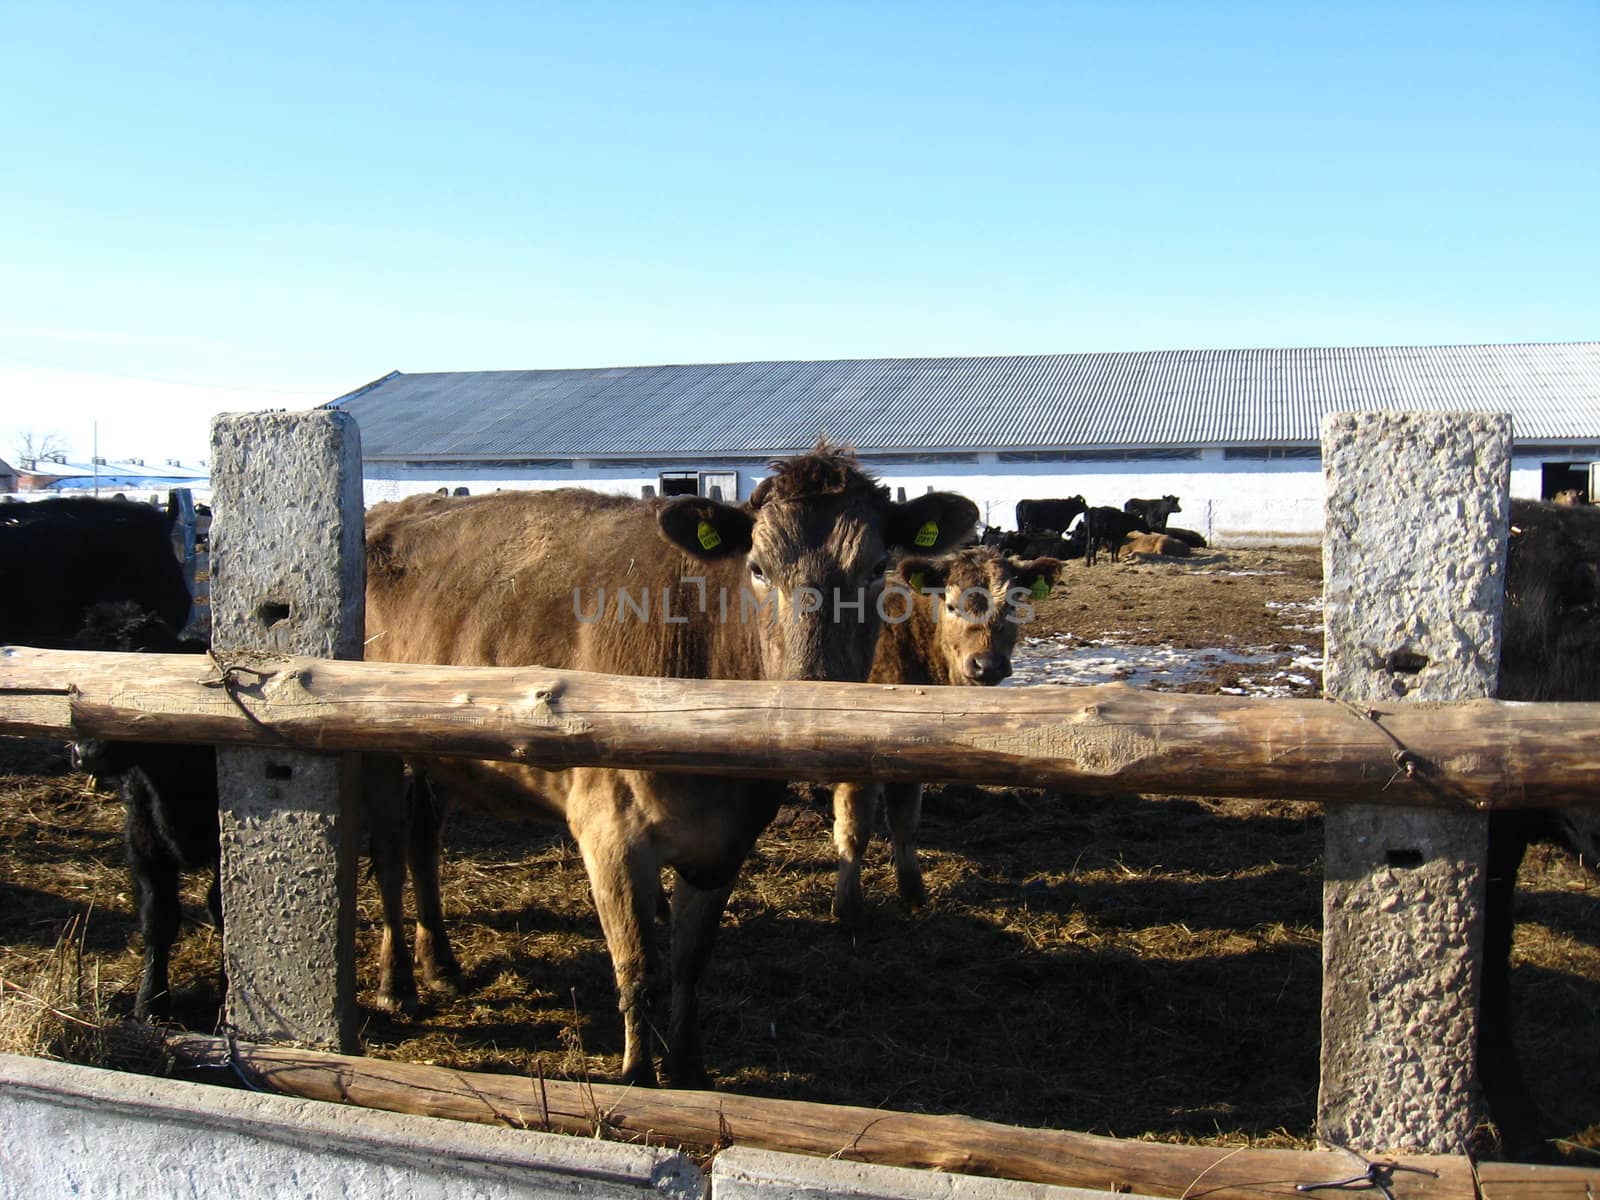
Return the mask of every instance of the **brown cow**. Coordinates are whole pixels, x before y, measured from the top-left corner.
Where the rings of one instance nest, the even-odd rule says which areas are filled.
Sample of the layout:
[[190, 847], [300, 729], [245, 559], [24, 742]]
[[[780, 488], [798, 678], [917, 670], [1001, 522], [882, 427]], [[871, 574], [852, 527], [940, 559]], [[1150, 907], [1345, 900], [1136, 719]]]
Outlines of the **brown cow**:
[[1161, 557], [1171, 557], [1188, 556], [1191, 548], [1185, 541], [1165, 533], [1152, 531], [1128, 533], [1122, 547], [1123, 555], [1141, 555]]
[[[876, 683], [951, 685], [995, 685], [1011, 674], [1010, 656], [1021, 626], [1033, 616], [1030, 601], [1045, 594], [1058, 577], [1063, 563], [1053, 558], [1022, 559], [1005, 557], [990, 547], [974, 547], [942, 560], [904, 559], [896, 568], [890, 583], [918, 593], [914, 603], [909, 592], [885, 598], [886, 624], [878, 645], [870, 680]], [[899, 894], [912, 907], [925, 903], [927, 895], [916, 856], [915, 835], [920, 820], [922, 784], [893, 781], [887, 784], [843, 783], [834, 786], [834, 838], [840, 857], [833, 908], [834, 915], [847, 924], [858, 924], [863, 909], [860, 869], [881, 795], [886, 797]]]
[[[641, 501], [576, 490], [505, 492], [463, 499], [423, 496], [373, 508], [368, 521], [368, 656], [389, 661], [563, 668], [624, 674], [697, 678], [865, 681], [881, 624], [876, 608], [891, 550], [947, 550], [967, 536], [979, 516], [970, 500], [945, 492], [895, 504], [848, 453], [822, 445], [811, 454], [778, 462], [743, 507], [695, 497]], [[544, 814], [565, 820], [581, 850], [612, 960], [625, 1029], [624, 1082], [654, 1084], [647, 1001], [661, 974], [652, 926], [664, 866], [674, 867], [667, 1072], [678, 1087], [705, 1085], [695, 994], [727, 897], [752, 844], [777, 810], [782, 782], [594, 768], [548, 771], [501, 762], [430, 757], [418, 763], [443, 795], [515, 815]], [[453, 966], [435, 896], [419, 897], [418, 953], [426, 976], [450, 978]], [[387, 920], [398, 922], [396, 852], [379, 857]], [[416, 858], [419, 890], [436, 888], [436, 831]], [[408, 963], [385, 972], [386, 984], [413, 988]], [[386, 936], [386, 949], [398, 958], [405, 953], [397, 928]]]

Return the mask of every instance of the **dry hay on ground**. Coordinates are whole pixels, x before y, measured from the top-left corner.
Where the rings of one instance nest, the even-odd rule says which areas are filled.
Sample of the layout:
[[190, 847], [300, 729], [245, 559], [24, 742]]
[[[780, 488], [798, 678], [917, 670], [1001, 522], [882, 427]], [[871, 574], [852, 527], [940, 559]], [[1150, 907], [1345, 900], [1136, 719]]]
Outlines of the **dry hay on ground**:
[[[1309, 1146], [1317, 1088], [1321, 825], [1317, 808], [1302, 803], [1063, 796], [1021, 789], [930, 788], [923, 838], [932, 909], [910, 915], [895, 901], [886, 844], [875, 841], [865, 877], [871, 921], [851, 938], [828, 917], [834, 866], [825, 788], [796, 788], [738, 886], [704, 986], [708, 1064], [721, 1087], [760, 1095], [971, 1114], [985, 1119], [1155, 1138]], [[396, 1020], [371, 1009], [378, 934], [375, 887], [362, 879], [359, 953], [367, 1051], [383, 1057], [550, 1076], [616, 1078], [622, 1043], [610, 969], [577, 850], [558, 831], [508, 828], [469, 817], [450, 831], [446, 906], [472, 990], [457, 1000], [433, 1000], [417, 1021]], [[82, 952], [114, 1013], [128, 1011], [139, 971], [116, 799], [14, 741], [0, 746], [0, 969], [8, 980], [49, 965], [70, 919], [91, 910]], [[1206, 552], [1184, 563], [1069, 565], [1064, 585], [1041, 606], [1037, 631], [1089, 639], [1111, 633], [1183, 646], [1289, 644], [1318, 636], [1292, 627], [1320, 586], [1314, 551]], [[1600, 946], [1594, 919], [1600, 888], [1565, 855], [1541, 847], [1524, 867], [1516, 973], [1522, 1042], [1535, 1092], [1574, 1140], [1600, 1146], [1600, 1041], [1590, 1033], [1600, 1022]], [[173, 967], [180, 1021], [207, 1032], [216, 1022], [218, 939], [203, 924], [187, 925]], [[189, 881], [187, 913], [204, 922], [204, 880]]]

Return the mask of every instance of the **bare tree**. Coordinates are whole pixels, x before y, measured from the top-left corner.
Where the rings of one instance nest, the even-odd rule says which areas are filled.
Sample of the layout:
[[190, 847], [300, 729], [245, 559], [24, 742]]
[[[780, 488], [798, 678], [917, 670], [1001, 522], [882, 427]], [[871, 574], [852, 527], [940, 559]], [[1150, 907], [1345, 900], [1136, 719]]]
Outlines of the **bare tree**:
[[13, 444], [21, 464], [31, 464], [54, 455], [64, 454], [67, 449], [67, 439], [60, 431], [37, 432], [30, 428], [16, 430], [13, 435]]

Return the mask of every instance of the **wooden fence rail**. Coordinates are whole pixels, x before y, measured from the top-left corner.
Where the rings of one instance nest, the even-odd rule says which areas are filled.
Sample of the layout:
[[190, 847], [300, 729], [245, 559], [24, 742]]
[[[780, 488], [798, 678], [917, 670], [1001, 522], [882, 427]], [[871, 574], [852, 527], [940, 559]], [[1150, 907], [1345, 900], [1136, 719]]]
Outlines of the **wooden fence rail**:
[[1600, 804], [1600, 703], [1527, 704], [1492, 701], [1356, 706], [1321, 700], [1254, 699], [1140, 691], [1121, 685], [1065, 688], [985, 689], [640, 678], [552, 670], [417, 666], [254, 654], [219, 658], [56, 651], [0, 648], [0, 733], [235, 744], [309, 751], [411, 751], [498, 759], [551, 767], [591, 765], [813, 780], [896, 779], [1044, 786], [1085, 793], [1125, 792], [1370, 802], [1483, 809]]

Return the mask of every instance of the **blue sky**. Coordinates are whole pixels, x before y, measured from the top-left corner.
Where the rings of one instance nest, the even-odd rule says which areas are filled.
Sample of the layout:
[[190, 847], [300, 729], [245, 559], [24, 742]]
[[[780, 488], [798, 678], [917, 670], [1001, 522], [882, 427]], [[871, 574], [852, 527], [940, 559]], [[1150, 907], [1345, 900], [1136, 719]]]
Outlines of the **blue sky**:
[[0, 4], [0, 456], [15, 456], [18, 430], [56, 434], [85, 454], [97, 423], [101, 454], [203, 457], [211, 412], [315, 404], [388, 372], [741, 360], [1257, 346], [1595, 340], [1600, 331], [1600, 4], [1073, 3]]

